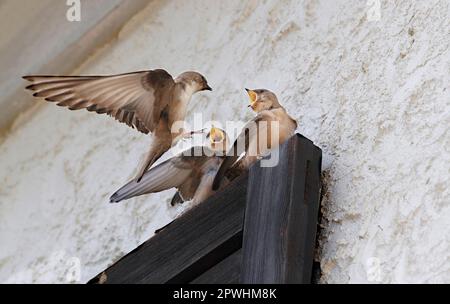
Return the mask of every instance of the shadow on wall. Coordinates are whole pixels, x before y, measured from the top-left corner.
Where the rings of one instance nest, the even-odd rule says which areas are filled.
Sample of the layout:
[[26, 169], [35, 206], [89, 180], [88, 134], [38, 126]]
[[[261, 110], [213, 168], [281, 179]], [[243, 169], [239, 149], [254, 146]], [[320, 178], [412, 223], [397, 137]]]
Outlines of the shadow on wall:
[[320, 204], [318, 222], [317, 229], [316, 244], [312, 276], [312, 280], [313, 284], [319, 284], [321, 279], [322, 273], [321, 262], [323, 244], [326, 242], [325, 230], [323, 229], [328, 226], [328, 221], [327, 217], [322, 216], [327, 213], [327, 206], [330, 201], [330, 192], [331, 174], [330, 169], [323, 169], [321, 176], [321, 185]]

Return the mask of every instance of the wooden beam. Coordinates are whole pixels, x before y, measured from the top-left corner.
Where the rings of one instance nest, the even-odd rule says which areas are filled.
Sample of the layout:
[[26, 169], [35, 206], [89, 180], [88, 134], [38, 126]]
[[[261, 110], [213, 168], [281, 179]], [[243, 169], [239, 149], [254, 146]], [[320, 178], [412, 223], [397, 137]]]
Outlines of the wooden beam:
[[321, 150], [314, 146], [312, 142], [301, 135], [297, 135], [281, 146], [279, 152], [280, 160], [278, 166], [264, 168], [256, 164], [250, 169], [243, 239], [243, 259], [241, 279], [242, 283], [311, 283], [311, 277], [319, 206], [321, 161]]
[[250, 169], [249, 173], [238, 178], [226, 188], [177, 219], [159, 233], [92, 280], [90, 283], [222, 283], [311, 283], [320, 194], [321, 150], [310, 141], [302, 136], [296, 135], [281, 146], [279, 152], [280, 161], [276, 167], [264, 168], [257, 164]]
[[242, 258], [242, 250], [240, 249], [207, 271], [191, 282], [191, 284], [238, 284], [240, 281], [240, 277], [242, 265], [241, 266]]
[[188, 283], [242, 247], [242, 233], [245, 207], [247, 175], [240, 177], [223, 190], [196, 207], [190, 210], [148, 241], [120, 260], [90, 282], [91, 283]]

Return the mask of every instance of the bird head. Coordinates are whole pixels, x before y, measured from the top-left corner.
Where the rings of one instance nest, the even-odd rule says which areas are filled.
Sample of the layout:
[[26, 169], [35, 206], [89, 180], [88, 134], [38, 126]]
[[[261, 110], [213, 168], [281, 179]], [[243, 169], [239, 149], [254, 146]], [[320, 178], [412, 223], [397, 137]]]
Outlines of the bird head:
[[227, 145], [229, 141], [228, 137], [225, 131], [219, 128], [212, 126], [209, 133], [208, 133], [206, 137], [210, 142], [210, 146], [213, 151], [221, 152], [225, 153], [227, 150]]
[[262, 111], [281, 107], [275, 94], [272, 92], [268, 90], [264, 89], [254, 89], [256, 90], [245, 89], [250, 99], [250, 103], [249, 108], [250, 106], [254, 112], [258, 113]]
[[192, 71], [188, 71], [183, 73], [177, 77], [176, 81], [184, 83], [187, 87], [191, 89], [192, 93], [195, 93], [201, 91], [212, 91], [212, 89], [208, 84], [206, 79], [204, 76], [197, 72]]

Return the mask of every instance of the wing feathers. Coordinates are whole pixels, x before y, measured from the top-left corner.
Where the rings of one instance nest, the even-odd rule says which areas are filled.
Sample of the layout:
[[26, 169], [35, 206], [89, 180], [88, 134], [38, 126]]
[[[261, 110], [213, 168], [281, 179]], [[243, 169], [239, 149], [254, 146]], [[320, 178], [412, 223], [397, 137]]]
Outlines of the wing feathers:
[[187, 164], [180, 165], [182, 158], [179, 156], [168, 160], [151, 169], [144, 174], [141, 181], [137, 182], [134, 180], [128, 183], [111, 196], [110, 201], [112, 203], [116, 203], [129, 198], [145, 194], [159, 192], [175, 187], [177, 187], [187, 180], [191, 173], [193, 168]]
[[137, 129], [146, 134], [154, 130], [164, 109], [170, 101], [174, 82], [173, 78], [165, 70], [155, 70], [108, 76], [27, 76], [23, 78], [33, 83], [25, 88], [34, 92], [33, 96], [41, 97], [50, 102], [55, 102], [59, 106], [67, 107], [71, 110], [87, 109], [88, 111], [112, 116], [117, 120]]

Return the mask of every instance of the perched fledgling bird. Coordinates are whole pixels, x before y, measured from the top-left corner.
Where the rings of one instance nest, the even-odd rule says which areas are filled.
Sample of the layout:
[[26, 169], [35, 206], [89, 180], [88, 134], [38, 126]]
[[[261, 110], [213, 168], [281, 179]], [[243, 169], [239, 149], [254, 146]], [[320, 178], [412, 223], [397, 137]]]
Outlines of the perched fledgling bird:
[[[203, 201], [213, 194], [212, 185], [213, 180], [224, 158], [227, 148], [228, 138], [224, 130], [212, 127], [206, 137], [209, 138], [209, 147], [205, 146], [195, 146], [172, 158], [148, 170], [143, 176], [141, 182], [131, 181], [121, 188], [110, 197], [110, 203], [116, 203], [134, 197], [167, 190], [175, 187], [178, 191], [175, 197], [179, 203], [190, 200], [195, 204]], [[171, 203], [174, 204], [174, 198]]]
[[193, 94], [200, 91], [212, 90], [204, 76], [196, 72], [185, 72], [174, 79], [167, 71], [160, 69], [108, 76], [24, 76], [23, 78], [33, 83], [26, 88], [35, 92], [32, 96], [41, 97], [48, 101], [55, 102], [59, 106], [67, 107], [71, 110], [85, 109], [100, 114], [107, 114], [119, 121], [145, 134], [152, 133], [153, 137], [150, 148], [136, 178], [138, 182], [148, 168], [176, 143], [178, 139], [184, 136], [184, 130], [177, 130], [173, 134], [171, 131], [173, 123], [185, 119], [188, 104]]
[[[257, 113], [256, 117], [247, 123], [233, 145], [228, 152], [226, 157], [217, 173], [213, 183], [213, 190], [217, 190], [225, 176], [229, 176], [230, 171], [242, 172], [248, 168], [271, 149], [275, 148], [294, 135], [297, 125], [296, 120], [292, 118], [280, 104], [275, 94], [269, 90], [263, 89], [252, 90], [246, 89], [250, 99], [250, 107]], [[272, 136], [274, 131], [278, 131], [278, 141], [272, 144]], [[277, 122], [278, 126], [277, 130], [272, 130], [271, 122]], [[261, 145], [262, 141], [266, 145]], [[243, 153], [245, 154], [240, 158]]]

